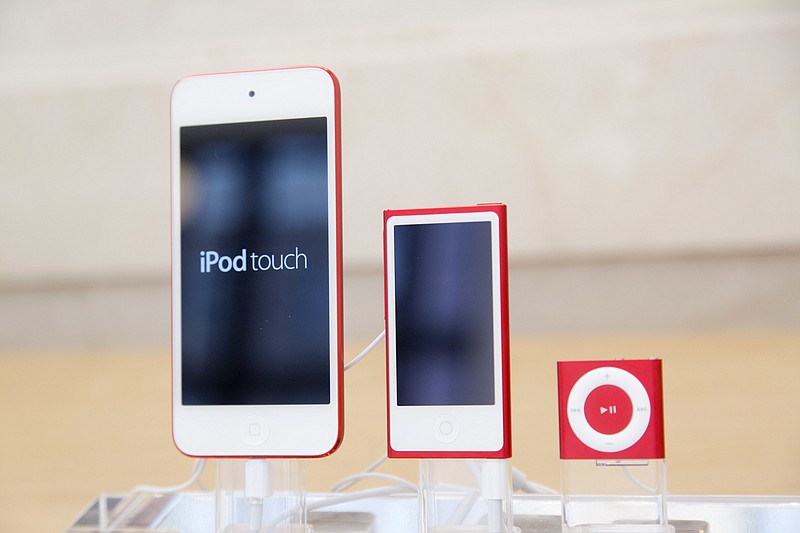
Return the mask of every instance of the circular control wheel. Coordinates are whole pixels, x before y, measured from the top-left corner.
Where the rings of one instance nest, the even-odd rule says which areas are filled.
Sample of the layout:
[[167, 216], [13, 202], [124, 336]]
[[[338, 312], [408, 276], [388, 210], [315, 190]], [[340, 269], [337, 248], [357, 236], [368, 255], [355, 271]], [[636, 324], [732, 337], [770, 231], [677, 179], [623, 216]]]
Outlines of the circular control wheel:
[[627, 449], [637, 442], [646, 431], [650, 421], [651, 411], [649, 395], [640, 381], [628, 371], [615, 367], [600, 367], [587, 372], [576, 381], [569, 394], [567, 402], [567, 418], [574, 433], [585, 445], [597, 451], [608, 453], [618, 452]]

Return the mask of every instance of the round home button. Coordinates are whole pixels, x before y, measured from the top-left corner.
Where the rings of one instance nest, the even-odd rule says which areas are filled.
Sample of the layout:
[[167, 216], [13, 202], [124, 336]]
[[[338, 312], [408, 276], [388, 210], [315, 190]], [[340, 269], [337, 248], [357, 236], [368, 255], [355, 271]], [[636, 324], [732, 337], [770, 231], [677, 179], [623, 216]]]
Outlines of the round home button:
[[456, 419], [452, 415], [444, 414], [436, 418], [434, 425], [434, 433], [437, 440], [444, 443], [449, 443], [454, 441], [458, 436], [459, 430], [459, 426]]
[[257, 446], [266, 442], [269, 436], [269, 427], [264, 417], [257, 415], [249, 415], [245, 417], [240, 430], [240, 435], [244, 442], [252, 446]]

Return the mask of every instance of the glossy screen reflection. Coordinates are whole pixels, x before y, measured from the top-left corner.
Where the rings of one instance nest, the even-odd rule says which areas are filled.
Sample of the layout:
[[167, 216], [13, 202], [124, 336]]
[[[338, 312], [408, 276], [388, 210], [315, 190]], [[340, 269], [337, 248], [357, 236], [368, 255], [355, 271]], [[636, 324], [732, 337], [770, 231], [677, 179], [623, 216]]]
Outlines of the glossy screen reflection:
[[181, 159], [181, 278], [182, 402], [187, 405], [326, 404], [330, 402], [330, 321], [328, 215], [327, 120], [320, 118], [183, 127], [180, 131]]
[[494, 403], [493, 311], [491, 222], [459, 222], [450, 223], [398, 225], [394, 227], [394, 241], [397, 402], [400, 406], [450, 405], [490, 405]]

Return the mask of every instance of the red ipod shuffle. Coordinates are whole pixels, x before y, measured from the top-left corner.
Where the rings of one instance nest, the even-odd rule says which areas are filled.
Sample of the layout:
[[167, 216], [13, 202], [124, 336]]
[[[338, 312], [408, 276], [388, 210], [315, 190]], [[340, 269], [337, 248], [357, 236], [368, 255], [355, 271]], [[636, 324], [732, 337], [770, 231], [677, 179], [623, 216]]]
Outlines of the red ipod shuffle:
[[662, 381], [662, 361], [658, 359], [641, 360], [570, 361], [558, 363], [559, 426], [561, 459], [660, 459], [665, 458]]

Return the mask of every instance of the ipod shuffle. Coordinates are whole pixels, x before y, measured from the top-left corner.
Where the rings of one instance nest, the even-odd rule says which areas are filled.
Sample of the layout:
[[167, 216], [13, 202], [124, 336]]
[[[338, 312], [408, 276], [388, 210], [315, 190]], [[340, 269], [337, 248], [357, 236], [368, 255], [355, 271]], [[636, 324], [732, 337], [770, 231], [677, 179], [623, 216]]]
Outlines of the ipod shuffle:
[[662, 361], [658, 359], [641, 360], [570, 361], [558, 363], [558, 388], [560, 451], [560, 459], [660, 459], [665, 458], [662, 381]]

